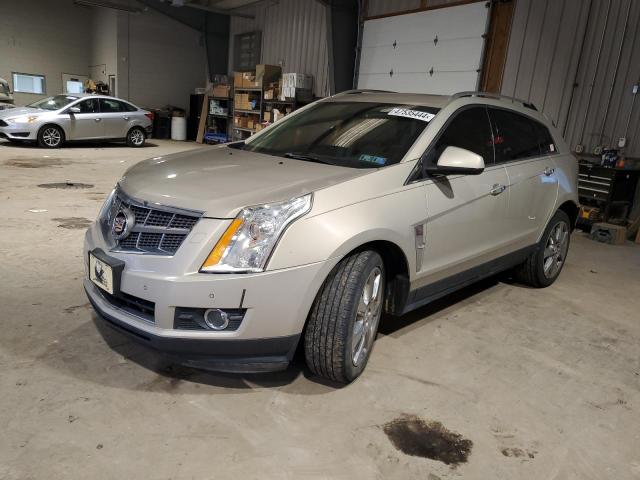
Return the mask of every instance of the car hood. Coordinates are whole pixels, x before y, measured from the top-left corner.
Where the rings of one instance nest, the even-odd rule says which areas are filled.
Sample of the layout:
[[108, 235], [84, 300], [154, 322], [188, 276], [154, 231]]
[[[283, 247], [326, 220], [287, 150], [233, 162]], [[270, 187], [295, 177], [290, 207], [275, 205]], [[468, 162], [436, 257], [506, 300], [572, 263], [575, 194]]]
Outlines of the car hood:
[[220, 218], [234, 218], [243, 207], [287, 200], [366, 174], [368, 170], [334, 166], [244, 151], [225, 146], [204, 148], [162, 157], [156, 157], [139, 163], [128, 170], [118, 184], [126, 195], [142, 201], [187, 209], [203, 211], [207, 217]]
[[34, 108], [26, 107], [16, 107], [6, 110], [0, 111], [0, 118], [6, 118], [11, 117], [28, 114], [31, 115], [38, 115], [46, 113], [49, 113], [49, 111]]

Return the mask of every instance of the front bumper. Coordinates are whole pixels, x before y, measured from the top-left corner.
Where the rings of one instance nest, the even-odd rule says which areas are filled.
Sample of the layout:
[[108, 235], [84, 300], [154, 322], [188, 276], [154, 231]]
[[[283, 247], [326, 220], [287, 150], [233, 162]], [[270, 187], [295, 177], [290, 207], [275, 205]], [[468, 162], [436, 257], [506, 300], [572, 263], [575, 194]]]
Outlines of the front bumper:
[[0, 138], [4, 138], [20, 140], [37, 140], [37, 129], [34, 129], [33, 126], [25, 124], [7, 124], [7, 126], [0, 126]]
[[[272, 371], [286, 368], [295, 350], [313, 300], [322, 283], [337, 260], [254, 274], [223, 274], [219, 275], [198, 273], [199, 266], [228, 224], [225, 220], [201, 219], [173, 257], [112, 251], [105, 243], [98, 225], [94, 225], [87, 231], [84, 248], [85, 270], [84, 288], [91, 303], [102, 319], [111, 326], [139, 342], [178, 358], [181, 364], [221, 371], [246, 372]], [[88, 252], [100, 248], [108, 255], [126, 263], [119, 282], [122, 293], [153, 303], [153, 314], [151, 318], [143, 318], [119, 307], [88, 279]], [[176, 328], [175, 313], [177, 307], [190, 308], [246, 309], [239, 327], [232, 331], [190, 330]]]

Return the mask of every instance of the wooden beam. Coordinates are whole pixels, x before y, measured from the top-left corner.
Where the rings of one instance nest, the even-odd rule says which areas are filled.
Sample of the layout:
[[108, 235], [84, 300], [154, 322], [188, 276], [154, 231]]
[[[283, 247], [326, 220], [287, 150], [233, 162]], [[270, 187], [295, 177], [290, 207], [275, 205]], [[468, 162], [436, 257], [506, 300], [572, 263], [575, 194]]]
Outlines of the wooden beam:
[[494, 1], [492, 7], [488, 37], [486, 39], [484, 60], [482, 68], [480, 90], [493, 93], [500, 93], [502, 84], [504, 70], [508, 49], [515, 1], [507, 0]]
[[[364, 21], [370, 20], [408, 14], [440, 9], [481, 2], [485, 2], [488, 0], [457, 0], [449, 3], [431, 6], [422, 7], [420, 8], [402, 11], [379, 15], [365, 17]], [[428, 1], [424, 3], [428, 3]]]
[[199, 143], [203, 143], [206, 125], [208, 117], [209, 109], [209, 96], [204, 94], [204, 98], [201, 110], [201, 114], [197, 133], [196, 142]]

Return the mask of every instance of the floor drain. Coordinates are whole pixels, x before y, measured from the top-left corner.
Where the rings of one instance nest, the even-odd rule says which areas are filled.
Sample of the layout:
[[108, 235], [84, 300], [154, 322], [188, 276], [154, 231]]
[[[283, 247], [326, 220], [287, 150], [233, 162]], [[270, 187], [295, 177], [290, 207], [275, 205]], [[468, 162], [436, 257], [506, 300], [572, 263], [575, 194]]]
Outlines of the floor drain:
[[67, 182], [47, 183], [37, 185], [41, 188], [56, 189], [87, 189], [95, 187], [93, 184], [89, 184], [76, 182], [70, 182], [68, 181]]

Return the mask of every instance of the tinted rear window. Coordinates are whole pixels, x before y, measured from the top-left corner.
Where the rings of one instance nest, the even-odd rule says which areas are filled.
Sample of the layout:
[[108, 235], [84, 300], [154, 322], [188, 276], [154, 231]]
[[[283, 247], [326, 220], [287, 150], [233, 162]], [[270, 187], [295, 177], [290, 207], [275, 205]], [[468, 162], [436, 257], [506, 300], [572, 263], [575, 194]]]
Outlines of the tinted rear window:
[[499, 109], [489, 109], [494, 131], [494, 138], [496, 162], [505, 162], [538, 156], [541, 154], [540, 141], [541, 143], [540, 134], [537, 122], [524, 116], [510, 111]]

